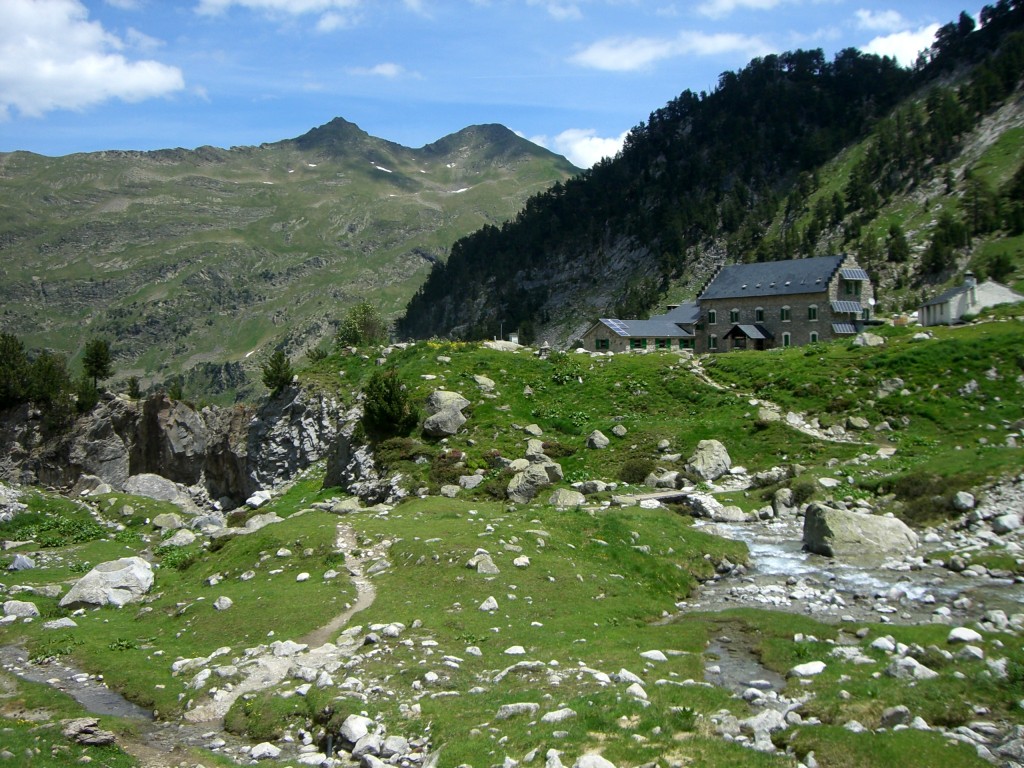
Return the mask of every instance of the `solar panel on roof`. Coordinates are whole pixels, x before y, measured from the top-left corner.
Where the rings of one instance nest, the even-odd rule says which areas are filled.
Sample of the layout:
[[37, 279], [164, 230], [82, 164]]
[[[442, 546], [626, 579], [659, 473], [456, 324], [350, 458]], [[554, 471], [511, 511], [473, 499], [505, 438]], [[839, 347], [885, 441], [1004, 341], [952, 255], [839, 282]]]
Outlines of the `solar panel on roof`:
[[832, 325], [833, 333], [838, 334], [856, 334], [856, 329], [853, 323], [833, 323]]
[[621, 336], [628, 336], [628, 328], [621, 320], [615, 319], [602, 319], [603, 322], [615, 332]]
[[854, 281], [868, 281], [869, 277], [865, 270], [858, 268], [844, 268], [840, 270], [840, 274], [843, 279]]

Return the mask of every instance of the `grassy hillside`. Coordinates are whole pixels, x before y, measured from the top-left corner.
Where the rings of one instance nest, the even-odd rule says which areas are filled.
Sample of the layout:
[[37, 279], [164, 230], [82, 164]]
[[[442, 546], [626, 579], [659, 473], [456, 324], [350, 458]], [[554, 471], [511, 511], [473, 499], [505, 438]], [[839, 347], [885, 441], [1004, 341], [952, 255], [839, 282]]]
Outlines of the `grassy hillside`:
[[[541, 427], [545, 448], [565, 468], [566, 484], [585, 479], [616, 480], [628, 464], [674, 466], [669, 451], [688, 456], [699, 439], [719, 438], [748, 472], [799, 462], [804, 472], [784, 484], [810, 486], [810, 495], [866, 499], [917, 524], [949, 516], [948, 494], [1020, 470], [1019, 452], [1005, 438], [1020, 433], [1024, 410], [1020, 396], [1024, 317], [1001, 312], [967, 328], [941, 329], [928, 341], [891, 328], [882, 348], [858, 348], [844, 342], [764, 353], [742, 352], [710, 358], [703, 373], [672, 352], [606, 357], [499, 352], [467, 344], [427, 342], [393, 351], [388, 358], [417, 404], [438, 386], [459, 391], [472, 401], [465, 430], [440, 442], [415, 433], [377, 445], [377, 457], [411, 489], [436, 489], [460, 474], [483, 468], [488, 481], [455, 499], [416, 495], [392, 508], [372, 508], [339, 517], [322, 510], [340, 496], [314, 467], [266, 508], [284, 519], [252, 534], [179, 548], [164, 546], [151, 521], [173, 505], [113, 494], [82, 504], [31, 491], [22, 498], [30, 509], [0, 527], [3, 539], [29, 540], [38, 567], [5, 579], [42, 612], [39, 620], [0, 626], [0, 642], [25, 644], [33, 657], [68, 659], [172, 720], [209, 701], [221, 686], [243, 684], [246, 650], [278, 640], [301, 640], [354, 602], [358, 584], [337, 572], [374, 570], [372, 603], [346, 626], [359, 641], [372, 630], [376, 639], [353, 649], [332, 684], [295, 692], [302, 680], [289, 677], [238, 698], [227, 713], [226, 727], [251, 741], [278, 740], [285, 731], [336, 729], [348, 714], [364, 711], [394, 733], [429, 740], [444, 766], [493, 764], [555, 747], [570, 761], [594, 749], [616, 764], [786, 766], [813, 750], [822, 765], [869, 766], [897, 761], [906, 766], [985, 766], [968, 746], [951, 747], [940, 733], [912, 730], [855, 734], [839, 726], [851, 718], [876, 728], [884, 708], [908, 702], [905, 682], [875, 674], [886, 655], [868, 644], [880, 635], [928, 648], [935, 667], [949, 627], [854, 623], [862, 633], [790, 613], [738, 610], [663, 620], [725, 561], [744, 563], [746, 546], [699, 531], [679, 510], [607, 506], [608, 494], [591, 497], [586, 508], [569, 510], [498, 499], [508, 478], [488, 460], [522, 455], [528, 423]], [[726, 635], [747, 642], [764, 666], [779, 673], [810, 659], [829, 658], [828, 669], [811, 684], [790, 681], [788, 695], [815, 694], [799, 711], [822, 724], [791, 729], [778, 739], [791, 755], [764, 755], [714, 735], [714, 722], [759, 712], [726, 689], [702, 685], [709, 641]], [[911, 707], [929, 722], [953, 728], [977, 717], [969, 704], [984, 706], [992, 719], [1018, 723], [1020, 643], [986, 632], [983, 652], [1008, 658], [1011, 674], [1002, 681], [987, 674], [984, 661], [959, 660], [935, 680], [920, 682]], [[142, 551], [158, 563], [157, 585], [141, 606], [77, 613], [77, 629], [45, 630], [41, 622], [69, 614], [43, 586], [68, 584], [95, 563]], [[373, 354], [329, 357], [301, 374], [306, 386], [327, 388], [352, 401], [376, 367]], [[767, 399], [828, 427], [858, 415], [893, 430], [863, 430], [847, 441], [810, 436], [759, 415]], [[22, 686], [0, 715], [15, 744], [61, 742], [58, 735], [31, 729], [11, 713], [45, 705], [46, 693]], [[729, 501], [749, 511], [763, 506], [774, 486], [728, 495]], [[627, 428], [603, 451], [583, 446], [590, 429]], [[519, 701], [539, 704], [537, 715], [499, 719], [499, 708]], [[466, 565], [482, 548], [491, 554], [498, 573], [478, 573]], [[840, 662], [833, 645], [857, 646], [868, 663]], [[138, 745], [130, 727], [111, 721], [129, 752]], [[625, 673], [641, 678], [645, 699], [625, 692]], [[566, 708], [576, 713], [566, 721], [542, 722], [539, 715]], [[217, 661], [196, 662], [175, 673], [175, 660], [200, 659], [224, 648]], [[824, 475], [841, 479], [831, 491], [813, 481]], [[480, 390], [475, 375], [494, 379], [494, 391]], [[110, 753], [111, 765], [131, 765], [132, 757]], [[213, 677], [196, 677], [203, 665], [219, 664]], [[234, 601], [227, 611], [212, 608], [218, 596]], [[664, 652], [664, 662], [640, 656], [651, 649]], [[491, 596], [497, 609], [478, 609]], [[338, 549], [342, 529], [351, 543]]]
[[0, 273], [0, 330], [20, 336], [29, 347], [47, 347], [76, 356], [91, 335], [112, 341], [119, 373], [149, 382], [202, 365], [254, 363], [279, 345], [294, 355], [328, 337], [348, 306], [369, 296], [387, 316], [396, 313], [413, 293], [434, 260], [445, 260], [453, 240], [488, 223], [499, 223], [516, 213], [526, 198], [576, 170], [563, 159], [517, 137], [502, 126], [475, 126], [415, 151], [374, 138], [339, 118], [298, 138], [255, 147], [180, 149], [144, 153], [111, 151], [52, 158], [23, 153], [0, 154], [0, 244], [4, 257]]
[[[677, 467], [701, 439], [719, 438], [748, 473], [799, 462], [802, 474], [782, 482], [813, 497], [865, 499], [918, 525], [950, 516], [949, 495], [1019, 471], [1024, 407], [1021, 394], [1024, 317], [1001, 309], [969, 327], [937, 329], [930, 340], [887, 328], [884, 347], [860, 348], [846, 342], [706, 357], [703, 371], [675, 353], [603, 356], [499, 352], [464, 343], [426, 342], [391, 351], [388, 360], [417, 406], [437, 387], [462, 392], [471, 402], [464, 430], [445, 440], [426, 439], [417, 430], [376, 445], [376, 457], [411, 490], [435, 492], [460, 474], [484, 469], [485, 484], [454, 499], [415, 494], [393, 508], [369, 508], [339, 517], [324, 510], [343, 494], [323, 485], [321, 467], [309, 471], [264, 509], [284, 518], [252, 534], [178, 548], [164, 545], [152, 521], [171, 504], [113, 494], [83, 503], [32, 491], [22, 496], [29, 509], [0, 526], [0, 538], [25, 541], [39, 567], [4, 579], [42, 612], [40, 620], [0, 625], [0, 642], [25, 644], [33, 657], [69, 659], [168, 719], [181, 716], [243, 681], [248, 649], [280, 640], [301, 640], [352, 604], [360, 586], [344, 574], [372, 572], [372, 603], [346, 625], [357, 642], [330, 684], [308, 686], [292, 676], [249, 693], [230, 706], [226, 727], [252, 741], [275, 740], [287, 731], [336, 729], [346, 716], [363, 710], [395, 734], [429, 739], [443, 766], [491, 765], [555, 747], [568, 763], [595, 749], [617, 765], [789, 766], [812, 750], [822, 765], [985, 766], [968, 745], [952, 746], [936, 731], [873, 731], [886, 707], [907, 703], [931, 724], [953, 728], [976, 719], [972, 704], [999, 722], [1019, 722], [1020, 643], [990, 632], [980, 642], [985, 654], [1008, 658], [1008, 677], [994, 678], [980, 659], [942, 662], [948, 626], [861, 622], [833, 625], [790, 613], [736, 610], [665, 621], [723, 561], [746, 562], [746, 546], [699, 531], [679, 509], [608, 506], [610, 492], [591, 497], [584, 509], [555, 509], [543, 494], [531, 504], [510, 504], [500, 493], [509, 479], [491, 459], [523, 455], [527, 424], [540, 426], [546, 451], [563, 465], [566, 485], [589, 478], [620, 482], [615, 494], [632, 489], [620, 476], [628, 465]], [[726, 689], [702, 684], [710, 639], [740, 638], [768, 669], [783, 674], [796, 663], [827, 657], [828, 669], [811, 683], [788, 682], [787, 694], [815, 693], [799, 711], [822, 724], [790, 729], [777, 739], [791, 754], [768, 756], [714, 736], [714, 722], [759, 712]], [[157, 562], [156, 587], [141, 606], [77, 613], [77, 629], [46, 630], [41, 622], [69, 614], [43, 586], [69, 584], [91, 565], [138, 552]], [[377, 349], [333, 356], [302, 372], [303, 386], [326, 389], [353, 403], [377, 367]], [[928, 649], [941, 677], [920, 682], [910, 702], [905, 682], [876, 674], [887, 656], [869, 643], [881, 634]], [[14, 689], [12, 705], [0, 705], [0, 720], [15, 745], [61, 741], [12, 714], [45, 706], [46, 695], [30, 686]], [[843, 439], [816, 437], [762, 417], [766, 400], [828, 428], [862, 416], [873, 426]], [[748, 512], [762, 506], [776, 486], [726, 495]], [[585, 448], [588, 432], [626, 426], [605, 450]], [[466, 566], [481, 548], [491, 554], [498, 573], [479, 573]], [[537, 702], [537, 714], [499, 719], [503, 704]], [[976, 560], [1020, 569], [1014, 552], [992, 550]], [[873, 661], [841, 662], [832, 651], [838, 643]], [[641, 678], [645, 699], [626, 692], [623, 671]], [[176, 659], [200, 659], [226, 647], [217, 660], [171, 668]], [[567, 720], [547, 723], [539, 716], [563, 708], [576, 713]], [[113, 722], [130, 752], [136, 740], [129, 727]], [[870, 730], [858, 735], [840, 726], [853, 717]], [[110, 754], [111, 765], [132, 765], [130, 756]], [[826, 476], [840, 480], [831, 491], [814, 481]], [[218, 596], [234, 601], [227, 611], [212, 608]], [[664, 652], [664, 662], [640, 656], [651, 649]], [[218, 665], [211, 677], [196, 676], [203, 666]], [[492, 596], [497, 609], [479, 609]]]

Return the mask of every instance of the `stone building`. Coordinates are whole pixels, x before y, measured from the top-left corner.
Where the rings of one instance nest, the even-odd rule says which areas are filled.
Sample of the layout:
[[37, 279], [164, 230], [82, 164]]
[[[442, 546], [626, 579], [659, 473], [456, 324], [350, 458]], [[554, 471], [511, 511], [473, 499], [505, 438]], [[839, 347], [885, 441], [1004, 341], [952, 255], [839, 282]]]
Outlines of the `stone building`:
[[582, 337], [582, 346], [588, 350], [617, 352], [662, 349], [685, 349], [704, 352], [796, 346], [857, 334], [872, 317], [874, 293], [869, 277], [851, 255], [834, 256], [749, 264], [733, 264], [720, 267], [700, 292], [696, 302], [670, 307], [666, 313], [643, 320], [599, 319]]
[[797, 346], [857, 334], [871, 317], [875, 301], [873, 288], [869, 277], [851, 255], [837, 255], [802, 259], [721, 266], [698, 295], [700, 315], [696, 328], [696, 350], [700, 352]]

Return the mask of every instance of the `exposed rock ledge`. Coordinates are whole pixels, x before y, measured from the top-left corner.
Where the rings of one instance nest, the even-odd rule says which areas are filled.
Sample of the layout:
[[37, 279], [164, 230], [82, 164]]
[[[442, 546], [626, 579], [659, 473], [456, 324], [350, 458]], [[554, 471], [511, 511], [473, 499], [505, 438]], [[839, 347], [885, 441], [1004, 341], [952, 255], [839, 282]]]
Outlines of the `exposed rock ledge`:
[[333, 398], [292, 388], [258, 408], [247, 406], [193, 408], [187, 403], [159, 395], [138, 401], [119, 396], [105, 399], [88, 414], [78, 420], [70, 432], [55, 438], [44, 438], [40, 414], [26, 406], [6, 412], [0, 420], [0, 478], [16, 483], [71, 487], [81, 475], [95, 475], [116, 490], [123, 490], [129, 477], [145, 473], [157, 474], [182, 485], [201, 488], [213, 499], [227, 498], [238, 504], [258, 489], [272, 487], [293, 477], [297, 472], [326, 456], [338, 438], [346, 414]]

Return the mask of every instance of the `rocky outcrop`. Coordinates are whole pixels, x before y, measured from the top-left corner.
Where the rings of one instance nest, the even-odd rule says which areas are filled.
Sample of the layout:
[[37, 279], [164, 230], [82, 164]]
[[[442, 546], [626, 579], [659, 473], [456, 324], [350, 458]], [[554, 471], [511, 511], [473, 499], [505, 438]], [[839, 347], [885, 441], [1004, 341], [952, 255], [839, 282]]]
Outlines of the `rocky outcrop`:
[[248, 406], [208, 407], [198, 411], [185, 402], [158, 395], [139, 401], [120, 396], [106, 398], [92, 411], [78, 420], [69, 434], [46, 440], [38, 415], [26, 408], [11, 412], [0, 426], [0, 453], [7, 458], [0, 467], [1, 476], [18, 482], [70, 487], [83, 475], [93, 475], [117, 490], [124, 490], [130, 477], [151, 473], [187, 487], [197, 487], [214, 499], [227, 498], [236, 504], [259, 489], [276, 485], [329, 453], [344, 417], [337, 403], [327, 396], [310, 394], [299, 388], [289, 388], [257, 409]]
[[903, 554], [912, 551], [918, 544], [918, 536], [901, 521], [895, 518], [829, 508], [819, 504], [810, 504], [806, 510], [803, 531], [803, 545], [808, 551], [826, 556]]
[[395, 503], [407, 494], [401, 485], [402, 477], [399, 473], [386, 477], [378, 469], [371, 447], [354, 439], [354, 435], [363, 412], [357, 407], [347, 412], [341, 419], [341, 424], [327, 457], [324, 487], [338, 487], [357, 497], [366, 504]]

